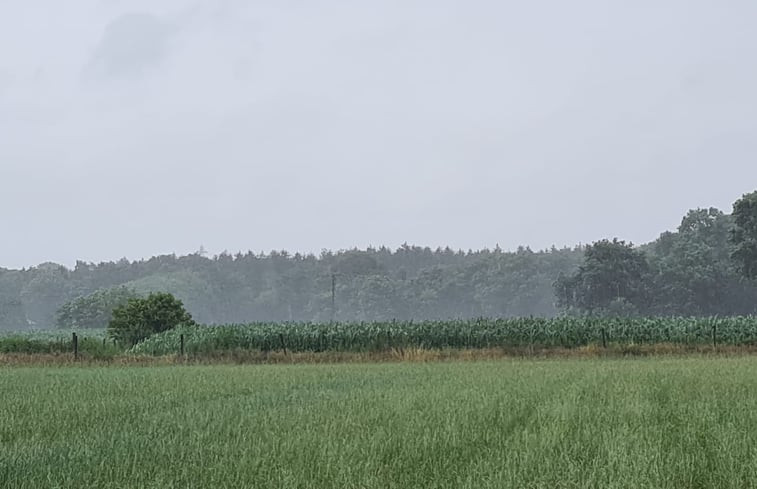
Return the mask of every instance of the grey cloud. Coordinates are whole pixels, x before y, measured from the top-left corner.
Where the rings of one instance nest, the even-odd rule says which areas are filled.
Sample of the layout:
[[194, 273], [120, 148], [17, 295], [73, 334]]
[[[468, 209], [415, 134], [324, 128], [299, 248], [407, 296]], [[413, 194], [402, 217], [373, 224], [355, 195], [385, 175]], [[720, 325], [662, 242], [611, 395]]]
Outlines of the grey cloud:
[[94, 73], [101, 76], [119, 79], [136, 77], [160, 66], [167, 56], [168, 45], [173, 29], [171, 25], [157, 16], [147, 13], [126, 13], [119, 16], [106, 25], [102, 36], [88, 64], [86, 74]]
[[675, 226], [688, 208], [711, 205], [724, 209], [757, 181], [756, 121], [757, 33], [752, 27], [757, 5], [746, 1], [683, 0], [626, 2], [541, 0], [532, 2], [417, 0], [370, 2], [341, 1], [99, 0], [60, 3], [50, 1], [0, 3], [0, 67], [11, 81], [0, 90], [0, 217], [15, 240], [0, 240], [0, 266], [22, 266], [44, 261], [98, 260], [195, 251], [201, 242], [211, 251], [284, 248], [303, 251], [405, 242], [466, 248], [568, 245], [614, 236], [642, 243]]
[[9, 89], [13, 81], [12, 75], [6, 70], [0, 69], [0, 97], [7, 90]]

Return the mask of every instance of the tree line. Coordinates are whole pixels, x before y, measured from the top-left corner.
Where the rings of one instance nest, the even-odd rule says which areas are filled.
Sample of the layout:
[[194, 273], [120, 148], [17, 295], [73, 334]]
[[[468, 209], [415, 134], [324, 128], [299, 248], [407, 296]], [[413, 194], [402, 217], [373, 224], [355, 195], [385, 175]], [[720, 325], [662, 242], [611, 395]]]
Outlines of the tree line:
[[199, 323], [244, 323], [254, 321], [356, 321], [466, 318], [481, 317], [553, 317], [561, 314], [710, 316], [754, 314], [757, 307], [757, 288], [753, 281], [757, 268], [749, 258], [756, 256], [757, 198], [752, 193], [736, 202], [732, 215], [713, 208], [689, 210], [676, 230], [662, 233], [656, 241], [638, 247], [619, 240], [603, 240], [590, 245], [534, 251], [525, 246], [509, 252], [498, 248], [470, 251], [404, 245], [394, 250], [385, 247], [322, 252], [318, 255], [285, 252], [221, 254], [210, 258], [202, 251], [185, 256], [163, 255], [144, 260], [97, 263], [77, 262], [73, 270], [51, 262], [23, 270], [0, 269], [0, 329], [46, 328], [55, 326], [104, 327], [115, 304], [154, 292], [168, 292], [180, 299]]
[[583, 262], [575, 272], [559, 277], [555, 284], [555, 291], [558, 307], [565, 313], [605, 316], [716, 316], [751, 315], [757, 311], [757, 285], [754, 280], [757, 276], [757, 192], [745, 196], [734, 204], [734, 211], [730, 216], [714, 208], [692, 210], [684, 217], [676, 232], [665, 232], [653, 243], [640, 247], [615, 239], [599, 241], [585, 248]]

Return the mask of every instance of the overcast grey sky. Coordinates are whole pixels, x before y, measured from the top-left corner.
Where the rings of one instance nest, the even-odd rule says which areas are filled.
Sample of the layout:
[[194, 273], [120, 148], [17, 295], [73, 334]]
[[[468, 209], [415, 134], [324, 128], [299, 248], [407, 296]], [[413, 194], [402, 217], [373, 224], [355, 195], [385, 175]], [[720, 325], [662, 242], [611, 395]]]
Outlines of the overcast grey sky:
[[757, 3], [752, 0], [535, 0], [531, 1], [185, 0], [0, 0], [0, 267], [23, 267], [50, 260], [66, 264], [196, 251], [203, 244], [210, 252], [282, 249], [306, 251], [409, 243], [464, 248], [569, 245], [615, 236], [641, 244], [676, 226], [687, 208], [713, 206], [729, 211], [734, 200], [757, 187]]

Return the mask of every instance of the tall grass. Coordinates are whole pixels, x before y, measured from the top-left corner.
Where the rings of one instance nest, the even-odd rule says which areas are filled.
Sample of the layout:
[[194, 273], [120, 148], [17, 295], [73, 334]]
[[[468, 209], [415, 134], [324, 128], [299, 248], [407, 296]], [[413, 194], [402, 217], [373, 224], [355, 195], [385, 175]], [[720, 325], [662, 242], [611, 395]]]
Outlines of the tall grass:
[[[67, 330], [31, 330], [33, 331], [0, 332], [0, 353], [31, 354], [62, 354], [72, 352], [73, 348], [72, 336], [75, 331]], [[124, 351], [122, 348], [109, 341], [105, 329], [89, 329], [77, 332], [79, 350], [82, 354], [97, 358], [113, 356]]]
[[423, 364], [116, 368], [5, 368], [0, 376], [0, 487], [9, 489], [130, 488], [414, 488], [748, 488], [757, 486], [757, 360], [748, 357], [736, 359], [687, 359], [516, 361]]

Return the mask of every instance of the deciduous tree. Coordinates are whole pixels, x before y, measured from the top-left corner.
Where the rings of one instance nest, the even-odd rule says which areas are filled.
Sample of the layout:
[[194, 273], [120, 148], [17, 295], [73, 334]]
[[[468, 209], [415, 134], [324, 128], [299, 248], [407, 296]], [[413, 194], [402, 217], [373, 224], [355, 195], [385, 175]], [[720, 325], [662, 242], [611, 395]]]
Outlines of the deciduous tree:
[[169, 293], [154, 293], [145, 298], [134, 298], [113, 310], [113, 317], [108, 327], [109, 333], [112, 337], [124, 343], [133, 345], [153, 334], [168, 330], [181, 325], [195, 324], [192, 317], [185, 309], [182, 302]]

